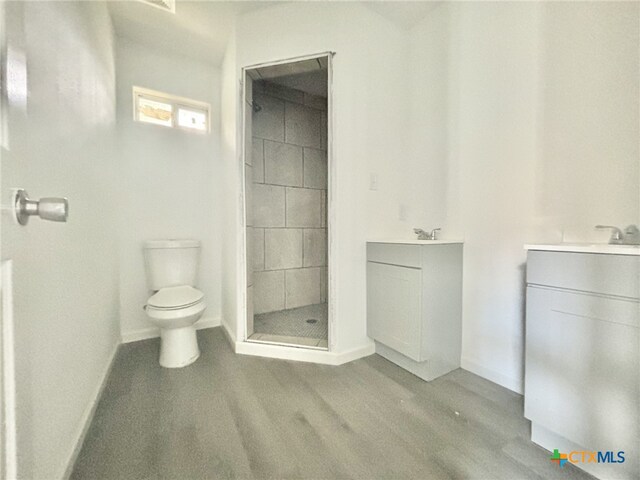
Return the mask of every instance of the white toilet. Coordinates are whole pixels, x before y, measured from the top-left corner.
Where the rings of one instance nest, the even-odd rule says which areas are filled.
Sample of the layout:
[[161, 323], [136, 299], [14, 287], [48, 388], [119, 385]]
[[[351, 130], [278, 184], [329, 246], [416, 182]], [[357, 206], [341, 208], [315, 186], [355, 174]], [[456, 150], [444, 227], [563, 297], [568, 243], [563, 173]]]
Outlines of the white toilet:
[[161, 329], [160, 365], [167, 368], [180, 368], [193, 363], [200, 355], [196, 333], [195, 324], [200, 318], [206, 308], [203, 293], [194, 287], [196, 283], [200, 252], [200, 242], [193, 240], [154, 240], [145, 242], [144, 247], [145, 266], [149, 287], [156, 293], [149, 298], [145, 307], [146, 312], [151, 321]]

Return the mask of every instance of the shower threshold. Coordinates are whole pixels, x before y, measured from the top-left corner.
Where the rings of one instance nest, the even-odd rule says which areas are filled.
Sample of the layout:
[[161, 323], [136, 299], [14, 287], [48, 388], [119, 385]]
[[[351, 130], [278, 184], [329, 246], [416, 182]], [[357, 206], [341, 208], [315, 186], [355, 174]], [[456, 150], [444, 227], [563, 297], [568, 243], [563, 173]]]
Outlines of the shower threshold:
[[321, 339], [306, 337], [294, 337], [281, 335], [254, 333], [246, 340], [249, 342], [275, 345], [288, 346], [317, 350], [328, 350], [328, 343], [326, 339]]

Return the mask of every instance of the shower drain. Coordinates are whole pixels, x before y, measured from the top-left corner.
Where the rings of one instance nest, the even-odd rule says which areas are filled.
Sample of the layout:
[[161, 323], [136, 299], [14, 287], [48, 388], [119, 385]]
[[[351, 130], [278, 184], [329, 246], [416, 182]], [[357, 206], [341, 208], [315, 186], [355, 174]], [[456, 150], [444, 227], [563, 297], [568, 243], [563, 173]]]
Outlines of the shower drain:
[[316, 319], [308, 319], [307, 318], [306, 323], [313, 324], [317, 323], [318, 320]]

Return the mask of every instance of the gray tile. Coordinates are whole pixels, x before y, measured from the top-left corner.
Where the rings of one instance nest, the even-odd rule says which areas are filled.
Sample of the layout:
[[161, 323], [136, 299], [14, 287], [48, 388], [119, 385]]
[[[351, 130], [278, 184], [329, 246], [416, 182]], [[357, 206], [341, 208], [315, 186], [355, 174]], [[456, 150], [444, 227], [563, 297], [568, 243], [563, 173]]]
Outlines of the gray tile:
[[309, 148], [304, 148], [304, 187], [310, 188], [327, 189], [327, 159], [326, 152], [322, 150]]
[[285, 133], [286, 143], [307, 147], [322, 148], [322, 112], [313, 108], [287, 102], [285, 108]]
[[251, 286], [253, 283], [253, 270], [254, 272], [253, 263], [253, 259], [254, 245], [253, 247], [254, 236], [253, 227], [248, 226], [246, 229], [246, 268], [247, 286]]
[[305, 97], [304, 92], [278, 84], [266, 81], [268, 82], [264, 82], [264, 94], [276, 97], [281, 99], [290, 101], [301, 104], [304, 103]]
[[254, 100], [261, 108], [258, 112], [253, 112], [253, 136], [259, 138], [277, 141], [284, 141], [284, 101], [273, 97], [255, 93]]
[[[255, 332], [265, 334], [283, 335], [288, 336], [314, 338], [317, 340], [327, 338], [327, 303], [323, 304], [317, 304], [256, 315], [254, 327]], [[316, 322], [307, 322], [311, 319]]]
[[260, 227], [285, 227], [285, 187], [257, 184], [253, 184], [253, 209], [254, 219], [253, 226]]
[[[245, 158], [244, 160], [247, 165], [252, 165], [252, 126], [253, 122], [248, 120], [245, 126], [244, 137], [244, 148]], [[245, 111], [245, 118], [250, 119], [252, 118], [252, 108], [250, 103], [244, 103]]]
[[303, 148], [279, 142], [268, 141], [264, 140], [264, 179], [265, 183], [271, 184], [302, 187], [303, 183]]
[[253, 176], [253, 169], [250, 165], [245, 165], [245, 204], [246, 226], [252, 226], [254, 221], [254, 211], [253, 192], [254, 192], [252, 180]]
[[265, 270], [271, 270], [293, 268], [300, 268], [302, 264], [303, 238], [301, 229], [279, 228], [281, 229], [265, 229]]
[[284, 299], [285, 295], [284, 286], [285, 278], [283, 269], [278, 271], [272, 271], [254, 272], [254, 279], [253, 291], [254, 299], [254, 314], [258, 314], [285, 309], [285, 304]]
[[287, 309], [320, 303], [320, 268], [304, 268], [302, 269], [286, 270], [286, 297], [285, 304]]
[[322, 221], [322, 213], [321, 190], [316, 190], [290, 187], [286, 189], [286, 227], [321, 227]]
[[321, 96], [305, 93], [304, 96], [304, 105], [308, 106], [322, 110], [327, 110], [327, 98]]
[[253, 252], [252, 256], [253, 264], [253, 271], [260, 271], [264, 270], [264, 259], [265, 261], [264, 252], [264, 228], [257, 228], [253, 227]]
[[253, 137], [252, 142], [252, 154], [253, 176], [253, 183], [264, 183], [264, 159], [263, 140], [255, 137]]
[[321, 146], [324, 150], [328, 150], [328, 114], [326, 111], [321, 113]]
[[326, 266], [327, 240], [326, 229], [318, 228], [320, 229], [304, 229], [304, 256], [303, 267]]
[[255, 80], [255, 78], [252, 86], [253, 92], [254, 95], [264, 93], [265, 86], [263, 85], [265, 84], [264, 80]]

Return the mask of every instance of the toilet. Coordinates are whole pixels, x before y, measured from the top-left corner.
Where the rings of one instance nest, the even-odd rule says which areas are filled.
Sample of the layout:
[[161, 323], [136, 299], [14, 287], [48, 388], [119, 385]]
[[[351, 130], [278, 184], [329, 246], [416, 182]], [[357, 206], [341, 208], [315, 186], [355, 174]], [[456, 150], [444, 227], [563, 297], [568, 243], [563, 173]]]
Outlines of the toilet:
[[160, 330], [161, 342], [159, 363], [163, 368], [178, 368], [186, 366], [196, 361], [200, 354], [196, 333], [195, 324], [201, 317], [206, 308], [203, 293], [195, 288], [200, 256], [200, 242], [193, 240], [150, 240], [143, 245], [146, 273], [149, 286], [155, 293], [148, 299], [145, 310], [149, 318]]

